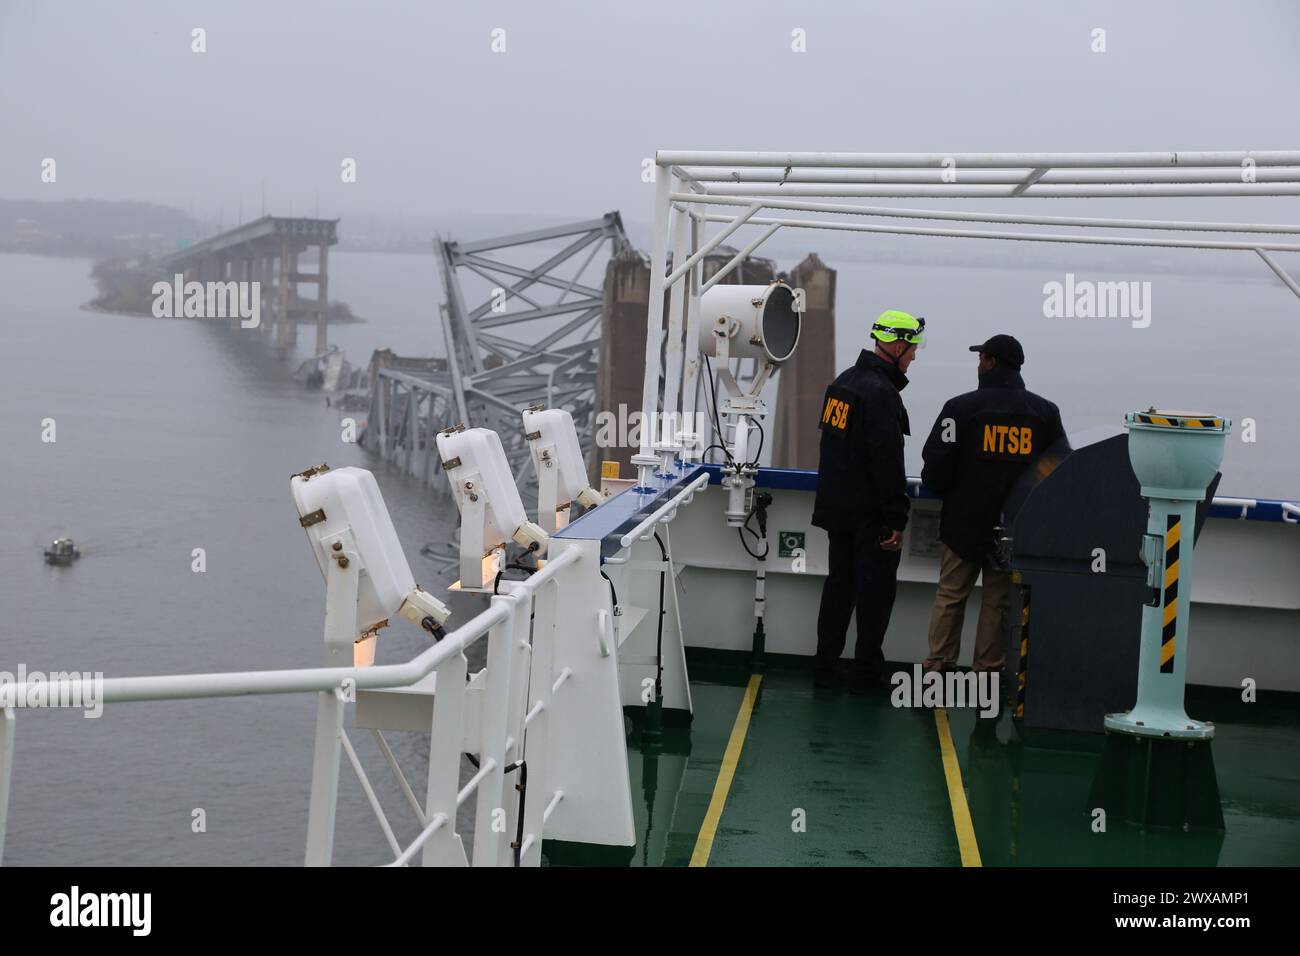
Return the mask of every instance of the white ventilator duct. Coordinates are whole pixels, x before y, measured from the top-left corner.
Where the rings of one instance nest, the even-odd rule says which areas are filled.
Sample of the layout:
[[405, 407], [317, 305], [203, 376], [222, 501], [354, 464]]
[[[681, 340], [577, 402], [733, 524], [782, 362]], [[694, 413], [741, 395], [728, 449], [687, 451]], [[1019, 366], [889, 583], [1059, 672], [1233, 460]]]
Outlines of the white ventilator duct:
[[511, 540], [539, 555], [544, 554], [549, 539], [546, 531], [537, 524], [529, 521], [500, 439], [496, 432], [488, 429], [458, 427], [437, 434], [436, 441], [441, 461], [461, 516], [460, 575], [459, 588], [465, 590], [483, 590], [504, 566], [504, 546]]
[[588, 485], [585, 463], [573, 418], [567, 410], [541, 408], [534, 405], [522, 413], [524, 431], [538, 479], [538, 523], [549, 533], [566, 526], [571, 503], [576, 500], [588, 508], [597, 506], [605, 500], [602, 494]]
[[[758, 465], [758, 450], [750, 460], [751, 423], [766, 416], [766, 406], [759, 396], [771, 375], [794, 354], [800, 337], [803, 306], [802, 295], [778, 279], [767, 285], [715, 285], [703, 292], [700, 301], [700, 351], [718, 360], [714, 372], [729, 396], [717, 406], [723, 433], [717, 437], [726, 445], [725, 427], [734, 416], [734, 431], [721, 483], [730, 493], [725, 514], [728, 525], [742, 528], [751, 511], [750, 500]], [[742, 390], [728, 364], [731, 358], [753, 358], [760, 368], [748, 386]]]
[[406, 618], [438, 638], [450, 613], [446, 605], [416, 585], [375, 478], [369, 470], [353, 467], [332, 469], [323, 464], [291, 477], [291, 493], [327, 588], [326, 636], [327, 662], [369, 666], [374, 660], [376, 631], [387, 625], [394, 613]]

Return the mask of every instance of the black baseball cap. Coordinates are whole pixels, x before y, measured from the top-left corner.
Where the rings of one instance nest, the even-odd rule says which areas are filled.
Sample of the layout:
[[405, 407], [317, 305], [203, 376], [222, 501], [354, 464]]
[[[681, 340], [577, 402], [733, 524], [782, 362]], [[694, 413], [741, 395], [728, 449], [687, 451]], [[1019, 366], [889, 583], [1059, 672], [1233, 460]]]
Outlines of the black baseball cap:
[[1019, 370], [1023, 364], [1025, 359], [1023, 348], [1019, 342], [1012, 336], [1004, 334], [998, 334], [991, 337], [982, 344], [970, 346], [969, 350], [997, 359], [1000, 364], [1015, 370]]

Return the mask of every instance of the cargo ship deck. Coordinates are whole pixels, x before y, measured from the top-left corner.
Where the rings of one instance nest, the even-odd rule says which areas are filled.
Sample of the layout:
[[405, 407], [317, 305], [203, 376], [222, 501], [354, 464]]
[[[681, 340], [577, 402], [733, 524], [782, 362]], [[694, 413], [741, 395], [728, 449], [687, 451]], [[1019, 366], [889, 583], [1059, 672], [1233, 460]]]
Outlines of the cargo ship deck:
[[[638, 842], [629, 866], [1293, 866], [1300, 862], [1300, 813], [1293, 796], [1300, 791], [1300, 697], [1270, 692], [1263, 701], [1244, 705], [1234, 691], [1190, 686], [1188, 710], [1217, 723], [1215, 758], [1225, 822], [1225, 832], [1144, 830], [1113, 820], [1104, 832], [1094, 832], [1088, 805], [1089, 786], [1101, 752], [1102, 734], [1018, 730], [1006, 710], [997, 720], [979, 721], [974, 710], [895, 708], [886, 697], [813, 689], [807, 664], [793, 657], [771, 659], [762, 674], [753, 674], [741, 655], [691, 651], [693, 722], [666, 727], [657, 744], [646, 743], [638, 711], [629, 711], [627, 741]], [[588, 857], [585, 848], [548, 844], [543, 852], [550, 865], [616, 862]]]

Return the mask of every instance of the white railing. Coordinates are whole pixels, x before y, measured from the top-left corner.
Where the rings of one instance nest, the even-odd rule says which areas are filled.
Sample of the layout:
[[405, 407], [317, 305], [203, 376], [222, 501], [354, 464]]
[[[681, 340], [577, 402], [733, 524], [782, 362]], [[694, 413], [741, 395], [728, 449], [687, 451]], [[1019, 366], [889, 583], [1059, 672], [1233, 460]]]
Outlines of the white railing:
[[[519, 852], [510, 843], [519, 828], [517, 802], [504, 799], [507, 767], [519, 774], [531, 759], [535, 781], [544, 781], [546, 719], [537, 719], [566, 681], [551, 674], [553, 628], [530, 628], [534, 599], [544, 590], [555, 591], [555, 574], [581, 558], [577, 548], [556, 555], [526, 581], [511, 582], [509, 593], [493, 595], [490, 607], [447, 635], [438, 643], [406, 663], [365, 667], [334, 667], [104, 679], [97, 695], [104, 704], [151, 701], [307, 693], [318, 693], [318, 718], [306, 855], [307, 864], [330, 864], [341, 754], [346, 752], [395, 857], [393, 865], [405, 865], [422, 851], [424, 865], [464, 864], [468, 861], [454, 826], [458, 806], [477, 794], [477, 812], [473, 835], [473, 861], [476, 866], [539, 862], [543, 824], [564, 794], [539, 792], [526, 801]], [[381, 750], [424, 829], [412, 844], [401, 850], [342, 725], [345, 705], [357, 691], [407, 687], [435, 673], [427, 795], [423, 811], [381, 734], [375, 733]], [[470, 706], [465, 650], [487, 635], [487, 674], [474, 692], [479, 716], [478, 771], [463, 787], [459, 786], [466, 713]], [[2, 860], [13, 771], [15, 707], [0, 708], [0, 856]], [[81, 677], [59, 683], [60, 700], [82, 700]], [[13, 686], [14, 701], [27, 700], [27, 684]], [[504, 809], [507, 823], [504, 833], [492, 825]], [[558, 601], [553, 592], [546, 599], [552, 609]]]
[[702, 474], [681, 489], [670, 499], [663, 504], [634, 528], [620, 538], [620, 548], [625, 549], [638, 539], [648, 539], [653, 533], [655, 527], [660, 523], [672, 522], [678, 508], [689, 504], [696, 492], [707, 485], [709, 481], [709, 474]]

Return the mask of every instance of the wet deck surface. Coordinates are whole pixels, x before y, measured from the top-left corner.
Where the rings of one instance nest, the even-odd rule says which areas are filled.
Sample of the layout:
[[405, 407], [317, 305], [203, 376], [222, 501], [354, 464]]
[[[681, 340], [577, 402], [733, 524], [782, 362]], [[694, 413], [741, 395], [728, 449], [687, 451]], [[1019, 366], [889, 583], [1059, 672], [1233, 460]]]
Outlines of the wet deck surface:
[[[746, 668], [691, 664], [695, 718], [688, 728], [667, 728], [657, 743], [643, 738], [637, 719], [629, 720], [629, 755], [638, 840], [633, 866], [731, 866], [962, 865], [953, 808], [941, 761], [939, 731], [932, 711], [893, 708], [887, 697], [854, 697], [843, 691], [813, 690], [807, 670], [776, 667], [762, 675], [728, 787], [723, 760], [752, 676]], [[973, 711], [950, 711], [949, 726], [981, 861], [984, 866], [1033, 865], [1300, 865], [1300, 710], [1293, 699], [1242, 705], [1230, 694], [1189, 692], [1189, 710], [1218, 724], [1214, 754], [1226, 825], [1225, 833], [1145, 831], [1117, 822], [1095, 833], [1086, 800], [1101, 746], [1102, 735], [1052, 733], [1021, 740], [1007, 715], [993, 724], [978, 721]]]

